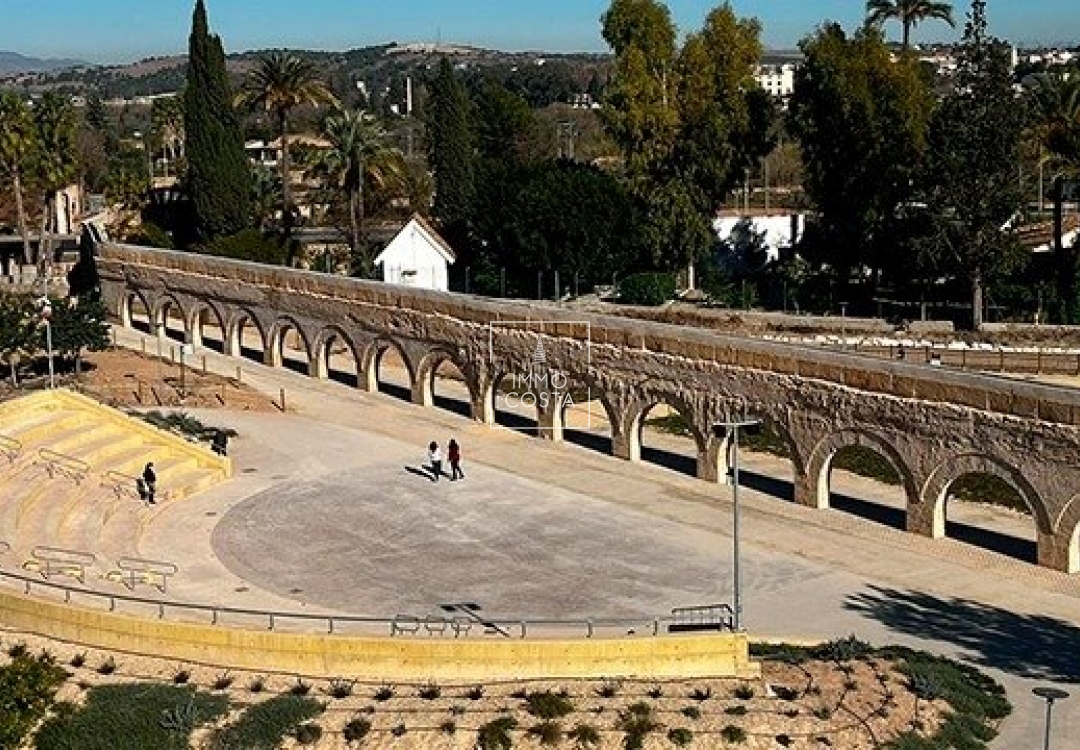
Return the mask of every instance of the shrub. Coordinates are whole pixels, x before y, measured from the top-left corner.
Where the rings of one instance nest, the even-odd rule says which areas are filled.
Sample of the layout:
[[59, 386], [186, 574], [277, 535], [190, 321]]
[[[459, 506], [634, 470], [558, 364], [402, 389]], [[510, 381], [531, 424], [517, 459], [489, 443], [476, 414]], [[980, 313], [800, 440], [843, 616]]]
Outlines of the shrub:
[[419, 689], [418, 694], [420, 698], [431, 701], [440, 698], [441, 694], [441, 689], [437, 684], [429, 683]]
[[450, 707], [449, 711], [452, 716], [463, 716], [467, 711], [464, 706], [455, 704]]
[[727, 706], [724, 711], [725, 715], [740, 716], [745, 716], [748, 712], [747, 706], [742, 705]]
[[393, 698], [395, 694], [393, 687], [388, 685], [383, 685], [377, 689], [373, 696], [376, 701], [385, 702]]
[[173, 683], [179, 685], [187, 684], [190, 679], [190, 671], [184, 669], [180, 669], [175, 672], [172, 677]]
[[38, 731], [35, 740], [36, 750], [121, 750], [125, 748], [153, 748], [157, 750], [188, 750], [191, 732], [198, 727], [214, 721], [228, 711], [227, 697], [198, 691], [191, 685], [155, 684], [98, 685], [87, 692], [85, 704], [77, 709], [60, 711], [46, 721]]
[[404, 736], [407, 732], [407, 728], [403, 723], [399, 723], [390, 730], [393, 737], [398, 737]]
[[59, 687], [67, 679], [67, 673], [55, 665], [50, 657], [33, 657], [26, 654], [25, 647], [7, 664], [0, 668], [0, 748], [18, 748], [28, 732], [47, 712]]
[[214, 690], [219, 690], [219, 691], [228, 689], [234, 682], [233, 677], [227, 672], [226, 672], [219, 675], [215, 680], [212, 686]]
[[601, 738], [599, 730], [595, 726], [588, 724], [578, 724], [567, 733], [567, 737], [572, 740], [577, 748], [584, 750], [597, 747], [600, 743]]
[[370, 733], [372, 726], [371, 721], [361, 717], [357, 717], [346, 723], [343, 729], [343, 738], [348, 742], [356, 742], [364, 739]]
[[100, 674], [105, 675], [113, 674], [117, 670], [117, 665], [113, 657], [111, 655], [99, 665], [96, 671]]
[[619, 282], [618, 287], [618, 298], [620, 302], [627, 304], [649, 306], [658, 306], [674, 297], [676, 289], [675, 279], [670, 273], [640, 273], [629, 276]]
[[447, 719], [440, 723], [439, 730], [443, 733], [449, 735], [454, 735], [457, 730], [457, 723], [452, 719]]
[[472, 686], [464, 695], [470, 700], [476, 701], [482, 699], [484, 695], [484, 690], [482, 686]]
[[29, 652], [27, 645], [22, 642], [18, 642], [11, 645], [7, 650], [7, 654], [11, 659], [16, 660], [28, 656]]
[[214, 732], [209, 744], [210, 750], [231, 750], [238, 747], [247, 750], [271, 750], [278, 747], [286, 736], [295, 733], [299, 726], [320, 714], [323, 708], [318, 702], [308, 697], [284, 694], [263, 702], [250, 705], [236, 721]]
[[747, 738], [747, 734], [745, 730], [737, 726], [731, 725], [727, 725], [721, 729], [720, 734], [722, 739], [726, 742], [734, 744], [740, 744], [745, 742]]
[[813, 715], [820, 720], [827, 721], [832, 717], [833, 713], [832, 709], [827, 706], [819, 706], [812, 711]]
[[526, 698], [528, 713], [540, 719], [549, 721], [562, 718], [572, 713], [575, 709], [574, 705], [564, 693], [554, 693], [549, 691], [531, 693]]
[[72, 657], [69, 663], [73, 668], [80, 668], [84, 666], [86, 662], [86, 656], [85, 652], [79, 652]]
[[477, 750], [511, 750], [513, 743], [511, 733], [517, 726], [517, 721], [511, 716], [501, 716], [479, 727], [477, 731]]
[[663, 697], [663, 688], [658, 685], [650, 688], [647, 692], [648, 697], [655, 699], [659, 699]]
[[619, 691], [619, 684], [612, 682], [607, 682], [599, 687], [596, 692], [599, 697], [609, 699], [615, 697]]
[[691, 744], [693, 740], [693, 731], [682, 726], [677, 728], [672, 728], [668, 733], [668, 738], [672, 743], [678, 747], [685, 747]]
[[776, 744], [786, 748], [791, 747], [794, 743], [794, 741], [790, 735], [784, 734], [779, 734], [774, 737]]
[[305, 746], [315, 744], [322, 738], [323, 730], [319, 725], [311, 723], [305, 723], [296, 728], [295, 733], [295, 737], [298, 743]]
[[544, 746], [556, 746], [561, 742], [563, 735], [563, 731], [561, 726], [558, 722], [552, 721], [545, 721], [534, 725], [527, 730], [527, 734], [531, 737], [537, 739], [540, 744]]
[[292, 686], [288, 692], [292, 695], [301, 697], [308, 695], [311, 689], [311, 685], [303, 681], [299, 676], [296, 681]]
[[698, 687], [692, 690], [690, 694], [690, 698], [697, 701], [702, 702], [709, 700], [712, 696], [712, 689], [707, 687], [703, 688]]
[[754, 697], [755, 693], [754, 689], [750, 685], [740, 684], [734, 691], [734, 696], [740, 700], [750, 700]]
[[620, 713], [619, 724], [619, 729], [624, 732], [623, 747], [627, 750], [641, 750], [648, 735], [661, 728], [661, 725], [654, 720], [651, 706], [641, 702], [630, 705], [624, 712]]
[[265, 679], [261, 677], [255, 677], [248, 685], [248, 691], [252, 693], [260, 693], [264, 691], [265, 687]]
[[326, 691], [332, 698], [341, 700], [351, 696], [356, 682], [343, 679], [332, 679]]
[[831, 641], [813, 650], [812, 654], [817, 658], [841, 662], [864, 659], [873, 653], [873, 648], [868, 644], [858, 639], [853, 635], [844, 638]]
[[256, 229], [246, 229], [236, 234], [215, 240], [205, 248], [205, 253], [210, 255], [271, 265], [284, 265], [287, 255], [286, 249], [273, 237], [265, 236]]
[[702, 714], [701, 710], [696, 706], [691, 705], [685, 707], [681, 710], [681, 714], [685, 717], [693, 720], [697, 720], [701, 718]]

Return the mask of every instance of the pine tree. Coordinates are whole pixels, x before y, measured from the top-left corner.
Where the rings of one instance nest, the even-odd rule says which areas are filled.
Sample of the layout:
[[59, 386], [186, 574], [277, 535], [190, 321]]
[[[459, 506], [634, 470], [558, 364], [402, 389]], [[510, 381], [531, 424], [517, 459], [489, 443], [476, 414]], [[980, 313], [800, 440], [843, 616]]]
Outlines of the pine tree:
[[434, 172], [435, 196], [433, 212], [451, 243], [460, 245], [468, 234], [468, 222], [475, 197], [474, 169], [475, 155], [470, 124], [470, 99], [463, 85], [456, 77], [448, 60], [443, 58], [433, 84], [428, 105], [428, 142], [430, 162]]
[[189, 46], [189, 63], [185, 96], [185, 127], [188, 170], [186, 184], [194, 206], [194, 240], [205, 244], [217, 237], [234, 234], [247, 227], [251, 186], [251, 172], [245, 152], [239, 121], [233, 105], [225, 64], [224, 50], [220, 38], [210, 34], [204, 1], [196, 0]]

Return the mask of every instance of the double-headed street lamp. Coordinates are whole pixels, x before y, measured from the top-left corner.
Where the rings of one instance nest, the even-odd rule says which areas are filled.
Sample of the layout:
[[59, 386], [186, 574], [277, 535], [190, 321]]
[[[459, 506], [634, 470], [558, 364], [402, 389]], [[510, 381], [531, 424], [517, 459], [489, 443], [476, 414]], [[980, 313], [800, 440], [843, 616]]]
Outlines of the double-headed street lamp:
[[49, 382], [50, 388], [55, 388], [55, 376], [52, 337], [51, 324], [52, 307], [51, 303], [47, 297], [43, 297], [40, 301], [40, 315], [45, 325], [46, 331], [46, 341], [48, 360]]
[[733, 601], [734, 628], [737, 632], [742, 630], [742, 583], [740, 557], [740, 517], [739, 494], [739, 428], [750, 429], [757, 428], [761, 423], [759, 419], [744, 418], [715, 423], [713, 426], [714, 434], [721, 439], [727, 439], [730, 435], [732, 457], [731, 462], [733, 513]]

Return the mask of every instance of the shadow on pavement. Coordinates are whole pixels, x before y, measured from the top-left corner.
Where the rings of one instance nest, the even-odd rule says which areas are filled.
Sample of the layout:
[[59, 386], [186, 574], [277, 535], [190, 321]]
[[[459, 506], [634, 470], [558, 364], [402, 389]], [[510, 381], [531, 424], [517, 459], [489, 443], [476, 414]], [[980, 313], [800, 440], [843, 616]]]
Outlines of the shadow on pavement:
[[1037, 551], [1035, 541], [1022, 538], [967, 524], [949, 521], [946, 526], [947, 537], [953, 539], [1027, 562], [1037, 563]]
[[921, 592], [869, 586], [869, 590], [850, 596], [844, 605], [846, 609], [878, 621], [892, 630], [917, 637], [951, 643], [965, 650], [970, 660], [980, 665], [995, 668], [1023, 678], [1080, 683], [1080, 626], [1046, 616], [1022, 614], [961, 598], [945, 598]]

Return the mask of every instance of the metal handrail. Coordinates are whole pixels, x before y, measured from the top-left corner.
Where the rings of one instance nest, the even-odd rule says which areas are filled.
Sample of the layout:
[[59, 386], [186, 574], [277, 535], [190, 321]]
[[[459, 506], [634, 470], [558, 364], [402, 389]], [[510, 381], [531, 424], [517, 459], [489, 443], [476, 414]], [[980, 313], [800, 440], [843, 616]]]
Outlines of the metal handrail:
[[[108, 612], [116, 611], [118, 603], [156, 607], [158, 619], [164, 620], [169, 612], [197, 612], [209, 617], [209, 624], [220, 625], [224, 616], [251, 617], [265, 620], [267, 629], [273, 631], [283, 622], [322, 623], [324, 632], [331, 634], [339, 633], [341, 625], [365, 625], [382, 627], [391, 635], [403, 634], [401, 630], [395, 630], [395, 623], [401, 623], [407, 616], [411, 621], [422, 623], [431, 618], [400, 615], [393, 618], [367, 616], [287, 612], [182, 602], [110, 593], [25, 576], [0, 569], [0, 580], [15, 582], [22, 587], [24, 595], [30, 595], [35, 588], [63, 593], [65, 603], [70, 603], [74, 594], [108, 606]], [[627, 635], [637, 634], [637, 626], [646, 625], [649, 632], [655, 635], [663, 633], [661, 624], [672, 622], [670, 615], [657, 617], [580, 619], [519, 619], [483, 618], [493, 625], [517, 629], [519, 637], [526, 638], [530, 630], [543, 628], [562, 629], [572, 628], [590, 638], [601, 628], [616, 628], [627, 630]], [[445, 635], [462, 636], [451, 626]], [[413, 635], [419, 635], [424, 632], [421, 626]]]
[[90, 464], [73, 457], [40, 447], [38, 451], [39, 462], [43, 463], [51, 479], [57, 473], [72, 480], [77, 485], [90, 474]]
[[47, 581], [54, 573], [73, 574], [81, 582], [85, 583], [87, 568], [95, 563], [97, 558], [94, 554], [85, 552], [45, 546], [36, 546], [31, 552], [31, 559], [24, 564], [24, 568], [31, 563], [41, 566], [39, 572]]
[[143, 580], [149, 585], [153, 586], [165, 594], [167, 587], [167, 581], [169, 577], [177, 574], [178, 567], [170, 562], [130, 557], [122, 557], [117, 562], [117, 567], [122, 573], [127, 574], [123, 583], [133, 590], [139, 581], [139, 575], [144, 576]]
[[22, 452], [23, 446], [20, 440], [0, 434], [0, 454], [8, 459], [10, 463], [14, 463]]
[[138, 478], [134, 476], [129, 475], [113, 470], [108, 470], [102, 477], [101, 486], [111, 489], [119, 499], [126, 495], [138, 499], [139, 495], [137, 488], [138, 484]]

